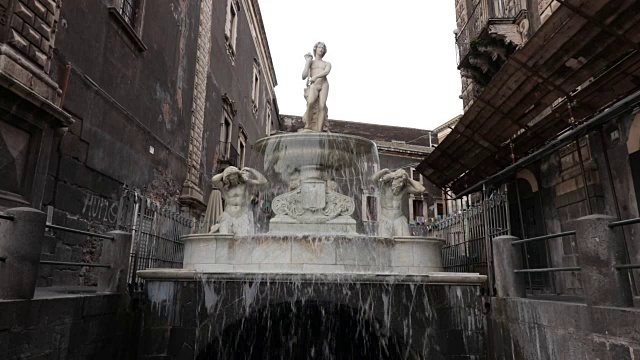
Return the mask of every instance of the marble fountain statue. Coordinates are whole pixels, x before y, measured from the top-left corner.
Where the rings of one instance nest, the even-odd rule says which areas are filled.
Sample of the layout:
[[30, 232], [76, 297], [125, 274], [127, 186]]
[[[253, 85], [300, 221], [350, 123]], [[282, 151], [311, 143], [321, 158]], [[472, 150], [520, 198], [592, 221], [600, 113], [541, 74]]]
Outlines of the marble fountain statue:
[[[306, 54], [302, 77], [306, 80], [305, 98], [308, 104], [303, 119], [305, 126], [301, 132], [271, 136], [260, 139], [254, 144], [254, 149], [264, 155], [264, 168], [272, 175], [268, 178], [254, 169], [229, 167], [212, 179], [215, 186], [222, 191], [226, 206], [219, 223], [213, 226], [210, 233], [185, 236], [184, 268], [205, 273], [234, 272], [319, 273], [367, 273], [424, 275], [441, 271], [440, 249], [444, 241], [438, 239], [410, 236], [407, 218], [402, 214], [401, 206], [407, 193], [422, 193], [426, 189], [401, 169], [393, 171], [386, 169], [378, 170], [378, 157], [376, 145], [363, 137], [323, 132], [327, 117], [328, 77], [332, 64], [323, 60], [327, 46], [319, 41], [314, 47], [314, 54]], [[362, 189], [372, 185], [378, 188], [381, 210], [378, 216], [378, 228], [375, 234], [358, 234], [355, 216], [357, 198], [361, 197]], [[270, 187], [280, 192], [272, 200], [273, 217], [269, 221], [269, 231], [265, 234], [255, 234], [251, 208], [249, 199], [255, 188], [262, 191]], [[449, 278], [448, 272], [438, 275]]]
[[[231, 287], [228, 283], [241, 284], [244, 302], [256, 303], [253, 285], [263, 289], [258, 291], [271, 301], [315, 301], [336, 291], [335, 299], [360, 288], [362, 284], [420, 284], [427, 293], [433, 284], [479, 285], [486, 277], [476, 274], [443, 272], [441, 256], [442, 239], [410, 236], [408, 222], [401, 209], [406, 193], [424, 193], [423, 185], [411, 179], [404, 170], [378, 169], [378, 153], [375, 143], [362, 137], [324, 132], [327, 116], [328, 76], [332, 64], [323, 60], [326, 50], [325, 44], [319, 41], [314, 47], [314, 55], [306, 54], [303, 77], [307, 82], [305, 93], [307, 105], [303, 119], [306, 126], [299, 132], [270, 136], [257, 140], [253, 146], [264, 158], [265, 175], [253, 169], [229, 167], [212, 179], [227, 204], [218, 223], [211, 226], [210, 232], [184, 236], [184, 261], [182, 269], [148, 269], [138, 273], [147, 280], [149, 297], [158, 309], [180, 299], [178, 282], [191, 281], [200, 282], [203, 290], [198, 290], [207, 305], [210, 316], [220, 321], [221, 312], [212, 308]], [[363, 189], [377, 187], [380, 204], [377, 229], [368, 232], [356, 221]], [[256, 233], [249, 199], [256, 190], [276, 193], [271, 203], [272, 215], [267, 233]], [[226, 329], [222, 326], [217, 330], [208, 330], [219, 338]], [[314, 289], [301, 292], [301, 283]], [[284, 288], [298, 289], [285, 296]], [[172, 291], [166, 289], [173, 282]], [[326, 287], [318, 290], [319, 283]], [[366, 305], [353, 305], [358, 309]], [[426, 324], [432, 320], [421, 320]]]

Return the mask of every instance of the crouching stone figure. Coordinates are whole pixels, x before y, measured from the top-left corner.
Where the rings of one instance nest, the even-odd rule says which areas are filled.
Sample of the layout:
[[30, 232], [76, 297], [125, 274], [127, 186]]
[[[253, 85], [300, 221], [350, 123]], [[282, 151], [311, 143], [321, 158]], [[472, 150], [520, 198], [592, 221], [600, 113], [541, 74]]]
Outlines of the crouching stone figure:
[[250, 204], [250, 199], [252, 192], [250, 188], [254, 186], [263, 186], [267, 184], [266, 178], [260, 173], [252, 168], [246, 167], [241, 170], [235, 167], [231, 166], [225, 169], [223, 173], [215, 175], [212, 179], [214, 186], [218, 187], [222, 191], [222, 195], [225, 201], [225, 208], [221, 216], [219, 223], [211, 227], [211, 233], [218, 232], [222, 234], [249, 235], [255, 232], [254, 227], [253, 214]]
[[408, 193], [417, 194], [422, 194], [425, 190], [424, 186], [418, 182], [410, 178], [405, 170], [399, 169], [393, 172], [385, 168], [376, 173], [372, 178], [373, 183], [378, 187], [380, 195], [381, 212], [378, 218], [378, 236], [388, 237], [399, 236], [410, 236], [410, 233], [407, 219], [402, 213], [402, 207], [404, 195]]

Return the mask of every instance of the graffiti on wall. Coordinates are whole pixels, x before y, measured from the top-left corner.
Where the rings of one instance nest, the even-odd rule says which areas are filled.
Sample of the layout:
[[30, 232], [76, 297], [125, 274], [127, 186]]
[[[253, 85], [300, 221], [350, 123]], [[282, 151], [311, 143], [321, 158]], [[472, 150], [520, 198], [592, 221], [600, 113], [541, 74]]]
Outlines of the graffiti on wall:
[[118, 214], [119, 202], [103, 198], [102, 197], [90, 194], [85, 194], [84, 205], [82, 211], [82, 215], [88, 219], [111, 223], [116, 223]]

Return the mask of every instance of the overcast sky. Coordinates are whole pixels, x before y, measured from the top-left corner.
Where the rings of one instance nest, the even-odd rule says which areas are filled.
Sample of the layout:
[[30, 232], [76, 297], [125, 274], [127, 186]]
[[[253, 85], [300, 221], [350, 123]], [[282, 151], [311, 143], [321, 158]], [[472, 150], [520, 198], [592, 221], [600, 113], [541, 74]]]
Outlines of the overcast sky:
[[276, 93], [281, 115], [303, 115], [305, 107], [303, 92], [305, 83], [301, 78], [305, 53], [310, 52], [317, 41], [325, 41], [328, 51], [324, 59], [333, 65], [328, 77], [330, 88], [327, 104], [330, 118], [334, 119], [428, 129], [432, 129], [462, 113], [462, 101], [458, 98], [461, 89], [459, 73], [456, 67], [456, 54], [453, 31], [455, 27], [455, 9], [453, 0], [406, 0], [402, 1], [364, 0], [259, 0], [278, 83]]

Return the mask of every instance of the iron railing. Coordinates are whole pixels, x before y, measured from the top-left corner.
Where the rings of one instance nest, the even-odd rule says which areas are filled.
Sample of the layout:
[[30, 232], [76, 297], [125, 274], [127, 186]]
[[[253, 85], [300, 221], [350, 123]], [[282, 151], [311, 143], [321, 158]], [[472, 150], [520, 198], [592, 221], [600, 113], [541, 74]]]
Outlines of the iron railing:
[[[78, 234], [84, 235], [105, 240], [114, 240], [114, 236], [96, 233], [52, 224], [48, 221], [45, 225], [45, 228], [52, 230], [56, 230]], [[53, 261], [49, 260], [40, 260], [40, 264], [44, 265], [61, 266], [87, 267], [104, 268], [110, 268], [111, 266], [107, 264], [94, 263], [76, 262]], [[48, 212], [51, 213], [54, 209], [52, 207], [48, 207]], [[52, 216], [48, 216], [49, 219]]]
[[[640, 269], [640, 263], [631, 263], [629, 251], [628, 246], [625, 238], [625, 247], [627, 258], [628, 264], [618, 264], [613, 267], [619, 271], [639, 269]], [[634, 218], [612, 222], [608, 224], [608, 228], [613, 228], [640, 223], [640, 217]], [[629, 271], [628, 274], [632, 290], [634, 295], [638, 295], [638, 285], [635, 280], [633, 272]]]
[[475, 272], [489, 276], [489, 282], [493, 285], [493, 272], [491, 239], [498, 236], [510, 234], [509, 207], [507, 193], [502, 191], [496, 191], [488, 198], [475, 204], [467, 209], [430, 225], [429, 236], [445, 239], [445, 244], [442, 251], [443, 270], [450, 272]]
[[[527, 281], [525, 284], [526, 291], [531, 293], [542, 290], [548, 291], [547, 285], [543, 281], [545, 273], [551, 282], [551, 273], [556, 272], [564, 272], [566, 271], [573, 272], [582, 270], [579, 266], [567, 267], [557, 267], [535, 268], [529, 268], [530, 265], [528, 261], [524, 262], [526, 269], [518, 269], [514, 270], [514, 273], [522, 273], [527, 274]], [[518, 240], [512, 242], [511, 245], [514, 246], [522, 245], [524, 247], [531, 243], [544, 241], [546, 246], [548, 247], [548, 240], [552, 239], [561, 238], [567, 236], [576, 236], [576, 231], [574, 230], [563, 232]], [[526, 260], [528, 255], [525, 249], [524, 254]]]
[[163, 206], [151, 200], [138, 191], [125, 188], [120, 201], [121, 212], [118, 217], [118, 227], [132, 233], [131, 259], [129, 273], [130, 284], [134, 290], [142, 290], [143, 282], [137, 275], [137, 271], [151, 268], [181, 268], [183, 264], [184, 244], [180, 239], [183, 235], [187, 235], [200, 230], [200, 222], [182, 214], [176, 209], [167, 206]]
[[237, 150], [231, 142], [222, 142], [222, 140], [219, 144], [219, 162], [225, 163], [232, 166], [237, 166], [239, 162], [239, 155]]

